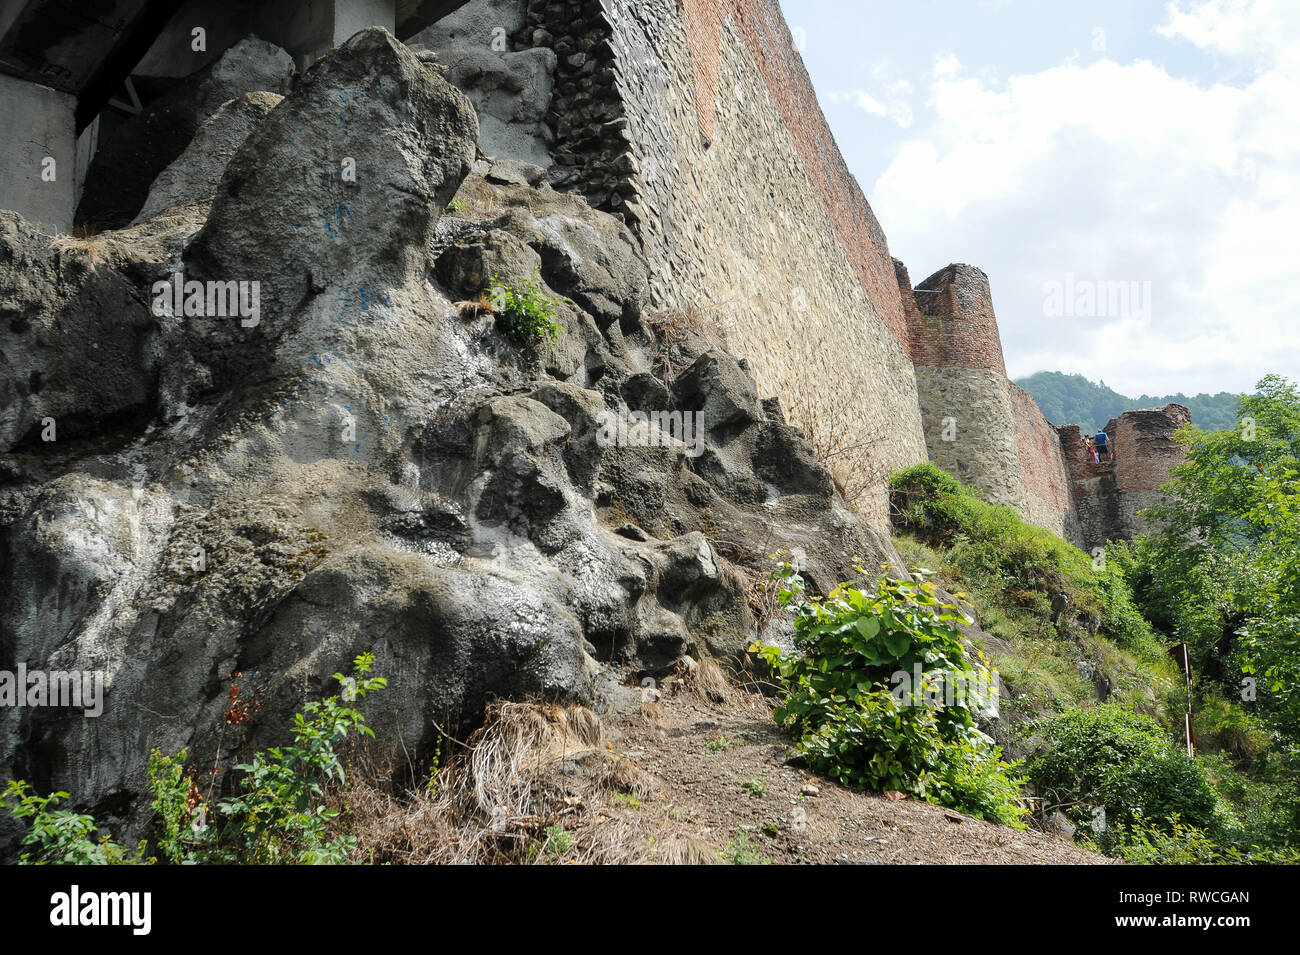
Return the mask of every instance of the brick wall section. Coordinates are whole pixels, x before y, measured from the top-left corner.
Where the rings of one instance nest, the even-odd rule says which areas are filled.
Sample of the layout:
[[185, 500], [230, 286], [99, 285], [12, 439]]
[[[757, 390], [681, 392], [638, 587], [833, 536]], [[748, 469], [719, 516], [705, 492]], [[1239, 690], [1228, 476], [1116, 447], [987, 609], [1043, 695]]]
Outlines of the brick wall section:
[[1073, 501], [1071, 481], [1059, 432], [1044, 417], [1033, 397], [1013, 383], [1009, 383], [1016, 433], [1016, 438], [1029, 511], [1026, 516], [1030, 521], [1076, 543], [1083, 542]]
[[734, 95], [734, 90], [725, 88], [722, 48], [723, 26], [728, 23], [738, 33], [764, 81], [770, 98], [782, 118], [844, 251], [878, 314], [900, 344], [907, 340], [907, 331], [885, 235], [855, 178], [849, 171], [816, 99], [816, 93], [776, 0], [680, 0], [690, 50], [695, 101], [700, 130], [709, 141], [714, 138], [718, 103]]
[[916, 366], [975, 368], [997, 371], [1006, 376], [1005, 364], [988, 279], [983, 271], [971, 265], [952, 264], [930, 276], [916, 287], [913, 293], [918, 309], [914, 312], [907, 310], [912, 322], [909, 331], [909, 351]]
[[1115, 446], [1117, 480], [1120, 492], [1156, 491], [1167, 480], [1170, 469], [1185, 461], [1185, 447], [1173, 439], [1174, 432], [1190, 422], [1190, 411], [1184, 406], [1171, 403], [1160, 409], [1130, 411], [1111, 421], [1106, 428]]
[[1129, 539], [1159, 528], [1141, 515], [1143, 511], [1162, 502], [1165, 496], [1158, 490], [1168, 479], [1169, 471], [1185, 459], [1183, 446], [1173, 440], [1174, 433], [1191, 419], [1189, 409], [1170, 403], [1162, 409], [1130, 411], [1109, 422], [1105, 429], [1115, 454], [1114, 463], [1092, 464], [1086, 457], [1079, 428], [1076, 424], [1058, 429], [1083, 543], [1086, 548], [1100, 546], [1108, 540]]
[[922, 343], [918, 341], [926, 324], [918, 306], [912, 287], [908, 270], [903, 262], [895, 258], [892, 262], [898, 287], [903, 316], [903, 321], [906, 333], [903, 345], [915, 364], [916, 348]]

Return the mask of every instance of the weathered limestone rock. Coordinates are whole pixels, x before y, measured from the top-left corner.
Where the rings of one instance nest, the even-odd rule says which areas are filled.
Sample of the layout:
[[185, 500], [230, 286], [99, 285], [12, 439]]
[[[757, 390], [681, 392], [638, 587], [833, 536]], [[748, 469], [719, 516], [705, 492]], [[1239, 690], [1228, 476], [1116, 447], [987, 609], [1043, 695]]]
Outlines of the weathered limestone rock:
[[439, 51], [439, 62], [445, 65], [447, 78], [471, 97], [480, 116], [480, 146], [487, 155], [521, 160], [543, 167], [551, 165], [548, 149], [550, 135], [542, 124], [550, 103], [555, 56], [549, 49], [536, 49], [496, 54], [490, 50], [453, 50]]
[[87, 172], [84, 190], [77, 210], [76, 221], [102, 229], [119, 228], [131, 221], [141, 209], [157, 176], [185, 150], [201, 127], [225, 103], [252, 91], [280, 92], [295, 68], [292, 59], [281, 47], [250, 36], [231, 47], [218, 60], [154, 100], [102, 142]]
[[415, 49], [426, 51], [446, 77], [472, 99], [480, 118], [480, 147], [489, 156], [519, 160], [544, 168], [551, 166], [549, 147], [555, 135], [543, 121], [550, 106], [557, 59], [554, 52], [545, 48], [519, 49], [511, 45], [510, 38], [526, 27], [526, 3], [521, 0], [472, 0], [407, 41]]
[[283, 99], [279, 94], [267, 92], [251, 92], [224, 104], [203, 125], [181, 155], [158, 175], [151, 186], [148, 196], [134, 223], [142, 222], [173, 206], [196, 202], [211, 202], [227, 164], [260, 120]]
[[150, 397], [156, 376], [150, 351], [156, 333], [147, 309], [139, 305], [133, 283], [112, 268], [97, 268], [92, 258], [60, 249], [18, 215], [0, 211], [0, 450], [7, 451], [21, 441], [40, 442], [42, 431], [49, 437], [47, 418], [53, 421], [53, 438], [67, 440], [84, 433], [98, 420], [141, 408]]

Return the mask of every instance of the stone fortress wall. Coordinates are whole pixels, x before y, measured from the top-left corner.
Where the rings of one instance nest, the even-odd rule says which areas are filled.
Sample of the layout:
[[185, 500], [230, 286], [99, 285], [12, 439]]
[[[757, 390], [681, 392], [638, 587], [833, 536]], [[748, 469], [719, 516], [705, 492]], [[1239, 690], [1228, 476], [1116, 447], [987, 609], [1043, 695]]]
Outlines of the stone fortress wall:
[[909, 345], [918, 384], [918, 393], [928, 453], [934, 463], [981, 491], [986, 499], [1028, 513], [1028, 498], [1018, 445], [1015, 415], [987, 278], [979, 268], [957, 264], [946, 267], [910, 289], [906, 269], [899, 263], [896, 271], [902, 296], [911, 299], [905, 311], [910, 322]]
[[1061, 437], [1057, 429], [1046, 420], [1033, 398], [1016, 384], [1009, 383], [1022, 476], [1027, 494], [1023, 514], [1032, 523], [1050, 530], [1078, 544], [1085, 543], [1072, 495], [1071, 483]]
[[1057, 428], [1070, 484], [1070, 495], [1079, 524], [1079, 543], [1088, 548], [1100, 545], [1109, 539], [1129, 539], [1157, 525], [1139, 515], [1143, 510], [1164, 502], [1167, 498], [1160, 490], [1171, 469], [1182, 463], [1185, 456], [1183, 446], [1173, 439], [1174, 433], [1190, 421], [1190, 410], [1173, 402], [1163, 408], [1129, 411], [1110, 421], [1104, 429], [1114, 450], [1114, 462], [1094, 464], [1087, 459], [1078, 425]]
[[[484, 123], [484, 150], [547, 165], [552, 186], [579, 191], [595, 206], [622, 217], [636, 233], [652, 266], [651, 308], [692, 309], [722, 326], [730, 347], [747, 360], [762, 392], [779, 395], [794, 420], [848, 418], [870, 444], [870, 465], [882, 480], [862, 509], [876, 521], [888, 515], [883, 476], [926, 458], [1029, 520], [1079, 544], [1135, 532], [1152, 490], [1121, 488], [1099, 495], [1076, 479], [1057, 429], [1044, 418], [1033, 399], [1008, 380], [988, 278], [975, 266], [951, 264], [912, 288], [905, 265], [891, 258], [883, 230], [837, 148], [777, 0], [474, 0], [410, 42], [438, 49], [450, 75], [490, 118]], [[516, 90], [514, 112], [502, 108], [501, 90]], [[539, 85], [528, 78], [549, 65], [549, 80]], [[499, 134], [524, 127], [528, 143]], [[1074, 494], [1085, 490], [1081, 513]]]
[[[534, 0], [529, 9], [535, 24], [529, 40], [551, 44], [557, 55], [556, 99], [551, 112], [556, 135], [554, 184], [579, 188], [599, 207], [622, 215], [640, 236], [652, 268], [651, 307], [693, 310], [721, 326], [730, 347], [747, 361], [763, 393], [780, 395], [795, 422], [847, 417], [860, 426], [873, 468], [883, 475], [926, 458], [915, 379], [905, 340], [901, 303], [883, 233], [835, 145], [783, 18], [774, 2], [707, 2], [700, 0], [608, 0], [603, 6], [574, 0]], [[884, 521], [887, 504], [882, 480], [868, 500], [859, 502], [871, 516]]]
[[[1169, 438], [1181, 419], [1169, 408], [1115, 421], [1119, 462], [1108, 470], [1084, 463], [1079, 437], [1050, 426], [1029, 396], [1008, 381], [988, 279], [977, 267], [951, 264], [912, 288], [905, 266], [890, 257], [885, 235], [834, 141], [777, 0], [330, 0], [238, 2], [217, 22], [213, 0], [187, 0], [135, 68], [142, 78], [172, 73], [176, 31], [213, 19], [211, 57], [246, 33], [258, 30], [290, 52], [299, 67], [367, 22], [388, 26], [468, 94], [479, 112], [483, 153], [540, 166], [555, 189], [579, 191], [596, 207], [622, 217], [641, 243], [653, 273], [648, 309], [687, 312], [717, 326], [756, 376], [761, 393], [778, 395], [795, 424], [841, 421], [866, 446], [861, 462], [875, 476], [873, 493], [858, 504], [878, 524], [887, 518], [886, 475], [927, 458], [1031, 521], [1081, 544], [1132, 534], [1141, 524], [1135, 513], [1158, 498], [1157, 488], [1182, 452]], [[40, 85], [7, 77], [4, 82], [33, 87], [32, 100], [4, 98], [0, 106], [33, 115]]]

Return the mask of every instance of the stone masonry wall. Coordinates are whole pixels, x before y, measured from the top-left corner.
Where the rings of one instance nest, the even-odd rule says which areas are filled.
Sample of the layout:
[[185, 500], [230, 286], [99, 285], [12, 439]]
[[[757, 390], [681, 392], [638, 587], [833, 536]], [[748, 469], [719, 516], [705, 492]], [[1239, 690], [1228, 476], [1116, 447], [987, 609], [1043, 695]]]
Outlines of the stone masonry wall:
[[1023, 476], [1015, 419], [1015, 411], [1005, 377], [992, 370], [917, 366], [916, 375], [925, 435], [930, 461], [979, 491], [987, 501], [1012, 507], [1028, 518], [1030, 507]]
[[550, 42], [558, 57], [552, 124], [557, 134], [552, 184], [581, 189], [595, 204], [624, 217], [641, 238], [652, 271], [651, 305], [660, 309], [694, 309], [721, 327], [732, 350], [747, 360], [763, 393], [780, 396], [793, 422], [848, 420], [867, 445], [860, 464], [877, 474], [871, 499], [858, 502], [879, 523], [886, 519], [885, 479], [890, 472], [926, 458], [920, 413], [896, 280], [879, 225], [837, 151], [777, 5], [767, 0], [719, 3], [670, 0], [606, 0], [604, 7], [567, 0], [546, 0], [529, 8], [536, 40]]
[[906, 330], [884, 232], [847, 166], [817, 102], [816, 94], [777, 0], [681, 0], [691, 50], [698, 121], [706, 139], [716, 135], [716, 106], [729, 98], [727, 61], [721, 39], [727, 29], [736, 31], [743, 40], [751, 62], [758, 68], [770, 97], [798, 151], [804, 171], [811, 179], [845, 252], [878, 315], [899, 342], [905, 339]]
[[1108, 540], [1126, 536], [1123, 532], [1124, 523], [1113, 465], [1106, 463], [1093, 464], [1088, 460], [1079, 426], [1071, 425], [1057, 429], [1071, 484], [1071, 497], [1074, 503], [1082, 546], [1089, 549], [1103, 545]]

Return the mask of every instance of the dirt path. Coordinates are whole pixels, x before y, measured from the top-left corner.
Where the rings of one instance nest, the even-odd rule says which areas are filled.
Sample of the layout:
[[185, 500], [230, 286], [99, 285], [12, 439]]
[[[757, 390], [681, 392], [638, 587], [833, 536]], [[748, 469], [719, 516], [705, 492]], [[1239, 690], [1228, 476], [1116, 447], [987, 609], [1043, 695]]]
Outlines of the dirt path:
[[[609, 807], [623, 825], [653, 830], [662, 824], [722, 850], [730, 862], [738, 853], [752, 862], [839, 864], [1105, 864], [1110, 861], [1069, 843], [1034, 831], [1018, 831], [910, 799], [898, 800], [855, 792], [783, 763], [789, 740], [774, 725], [763, 697], [735, 691], [728, 703], [708, 703], [687, 692], [660, 700], [658, 720], [639, 715], [605, 719], [616, 752], [655, 777], [659, 784], [652, 795], [638, 804]], [[797, 824], [801, 809], [806, 822]]]

